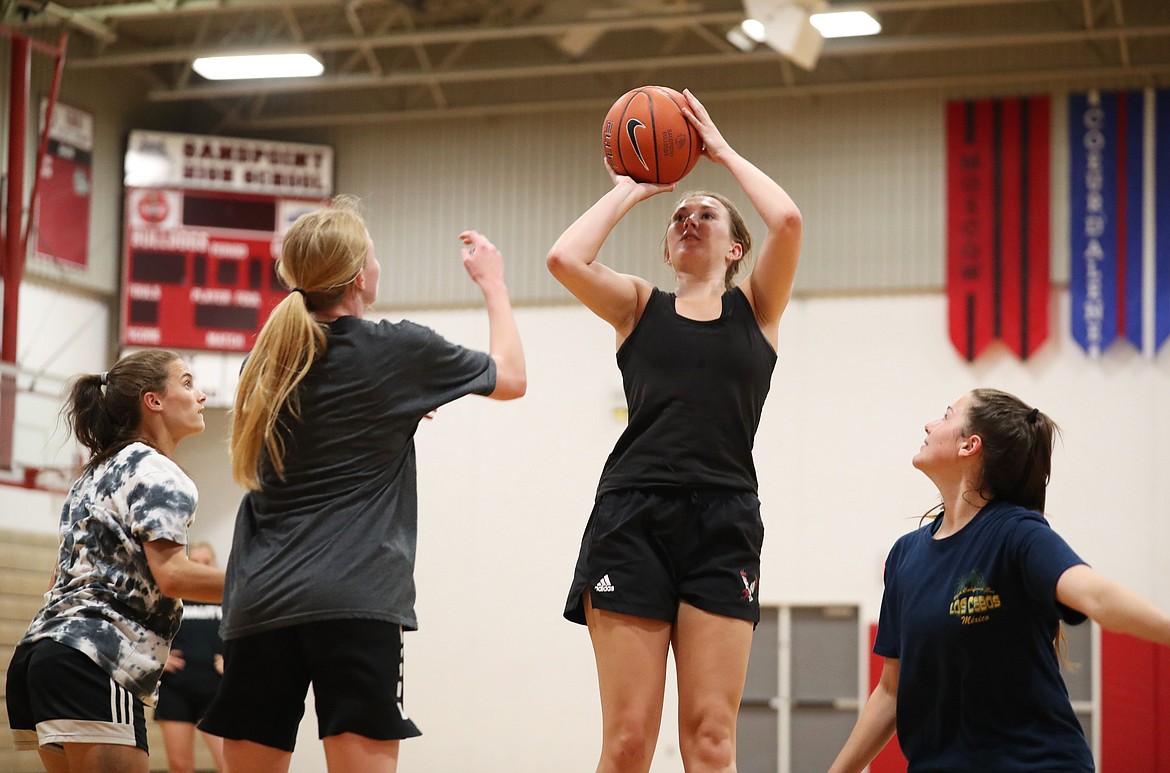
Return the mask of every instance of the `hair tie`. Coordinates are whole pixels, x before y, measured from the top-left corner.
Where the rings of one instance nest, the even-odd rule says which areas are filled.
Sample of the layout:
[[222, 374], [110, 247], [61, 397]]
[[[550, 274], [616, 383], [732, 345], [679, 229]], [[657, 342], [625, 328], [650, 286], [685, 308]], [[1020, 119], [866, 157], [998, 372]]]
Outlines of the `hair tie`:
[[299, 293], [303, 298], [307, 298], [307, 292], [303, 289], [298, 287], [294, 287], [291, 292], [295, 293]]
[[1029, 413], [1027, 417], [1027, 421], [1031, 424], [1037, 423], [1039, 412], [1038, 408], [1033, 408]]
[[103, 386], [108, 385], [108, 377], [109, 373], [108, 371], [100, 373], [100, 384]]

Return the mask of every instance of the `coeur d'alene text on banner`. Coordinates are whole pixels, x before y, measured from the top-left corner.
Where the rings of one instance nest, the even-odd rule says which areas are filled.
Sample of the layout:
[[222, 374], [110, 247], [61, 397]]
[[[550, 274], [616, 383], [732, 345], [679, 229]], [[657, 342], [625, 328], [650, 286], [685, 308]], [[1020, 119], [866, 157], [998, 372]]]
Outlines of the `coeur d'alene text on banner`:
[[1120, 339], [1152, 357], [1170, 336], [1170, 90], [1134, 91], [1072, 93], [1068, 100], [1068, 131], [1070, 155], [1070, 288], [1072, 336], [1087, 353], [1095, 357]]

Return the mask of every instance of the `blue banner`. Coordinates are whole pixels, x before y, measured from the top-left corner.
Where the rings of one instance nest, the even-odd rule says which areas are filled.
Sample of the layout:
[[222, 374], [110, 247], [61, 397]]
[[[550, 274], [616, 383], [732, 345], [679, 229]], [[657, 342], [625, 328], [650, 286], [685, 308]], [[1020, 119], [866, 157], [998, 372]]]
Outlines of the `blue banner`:
[[1170, 336], [1170, 91], [1145, 91], [1075, 93], [1069, 96], [1070, 202], [1070, 289], [1073, 337], [1086, 352], [1095, 357], [1119, 339], [1151, 354]]
[[1130, 172], [1123, 152], [1128, 133], [1124, 130], [1131, 104], [1142, 106], [1141, 98], [1133, 99], [1134, 92], [1124, 92], [1119, 116], [1119, 94], [1091, 92], [1069, 96], [1070, 198], [1070, 288], [1073, 338], [1090, 354], [1097, 355], [1118, 338], [1117, 292], [1119, 237], [1125, 250], [1124, 228], [1119, 234], [1119, 197], [1122, 201], [1122, 213], [1129, 186], [1118, 184], [1119, 172]]

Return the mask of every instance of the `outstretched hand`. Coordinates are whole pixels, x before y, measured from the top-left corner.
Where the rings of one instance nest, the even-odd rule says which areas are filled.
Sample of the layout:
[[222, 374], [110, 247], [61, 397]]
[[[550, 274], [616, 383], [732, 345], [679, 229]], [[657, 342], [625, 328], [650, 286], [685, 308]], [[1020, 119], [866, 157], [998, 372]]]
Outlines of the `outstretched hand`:
[[686, 103], [683, 107], [683, 113], [699, 134], [703, 145], [703, 155], [719, 164], [731, 149], [728, 143], [723, 137], [704, 106], [688, 89], [684, 89], [683, 93]]
[[504, 262], [501, 254], [494, 244], [483, 235], [472, 229], [461, 233], [459, 238], [466, 246], [461, 249], [461, 254], [464, 267], [473, 281], [482, 288], [487, 283], [502, 282], [504, 275]]

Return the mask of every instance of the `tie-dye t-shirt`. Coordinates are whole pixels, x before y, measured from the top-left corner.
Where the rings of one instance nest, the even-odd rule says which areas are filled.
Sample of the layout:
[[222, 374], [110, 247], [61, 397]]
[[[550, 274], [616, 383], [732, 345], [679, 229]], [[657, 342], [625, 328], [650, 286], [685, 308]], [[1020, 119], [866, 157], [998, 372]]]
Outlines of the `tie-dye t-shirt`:
[[171, 460], [143, 443], [133, 443], [80, 477], [72, 487], [61, 513], [59, 556], [54, 583], [46, 595], [46, 603], [33, 620], [22, 643], [48, 638], [83, 652], [121, 685], [151, 706], [170, 646], [181, 620], [182, 601], [163, 596], [149, 568], [143, 544], [160, 538], [185, 545], [198, 496], [193, 481]]

